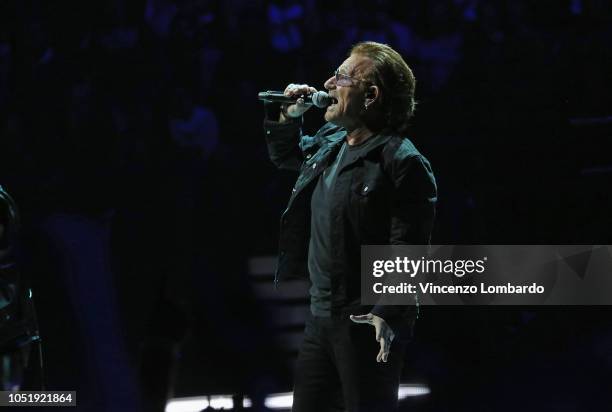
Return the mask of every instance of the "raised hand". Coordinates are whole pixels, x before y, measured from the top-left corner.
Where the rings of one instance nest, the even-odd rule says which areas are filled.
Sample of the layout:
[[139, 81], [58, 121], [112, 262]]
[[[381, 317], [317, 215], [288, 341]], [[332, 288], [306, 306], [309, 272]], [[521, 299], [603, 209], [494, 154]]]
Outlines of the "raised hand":
[[[296, 118], [302, 116], [302, 114], [312, 107], [312, 104], [306, 104], [302, 98], [298, 98], [296, 103], [288, 105], [283, 105], [282, 116], [286, 118]], [[318, 90], [305, 84], [295, 84], [291, 83], [285, 88], [284, 93], [287, 96], [293, 97], [302, 96], [310, 94], [317, 92]]]

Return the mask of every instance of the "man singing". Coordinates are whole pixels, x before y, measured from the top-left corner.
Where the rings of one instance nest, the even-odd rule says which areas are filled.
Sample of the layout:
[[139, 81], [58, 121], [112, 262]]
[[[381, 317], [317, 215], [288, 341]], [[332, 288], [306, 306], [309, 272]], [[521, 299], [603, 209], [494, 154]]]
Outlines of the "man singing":
[[[405, 135], [414, 108], [415, 77], [399, 54], [389, 46], [373, 42], [362, 42], [352, 48], [348, 57], [323, 85], [334, 102], [325, 111], [326, 124], [313, 136], [301, 135], [302, 114], [312, 107], [299, 97], [295, 104], [283, 105], [275, 117], [273, 105], [267, 105], [264, 126], [271, 160], [279, 168], [300, 171], [287, 208], [281, 218], [280, 246], [276, 282], [292, 277], [309, 277], [312, 284], [310, 290], [311, 312], [297, 360], [294, 387], [293, 412], [319, 412], [333, 410], [346, 410], [350, 412], [395, 411], [405, 346], [411, 334], [418, 309], [414, 306], [364, 306], [360, 304], [360, 245], [380, 245], [429, 244], [434, 215], [436, 185], [430, 164]], [[284, 91], [286, 96], [297, 97], [316, 92], [314, 87], [291, 83]]]

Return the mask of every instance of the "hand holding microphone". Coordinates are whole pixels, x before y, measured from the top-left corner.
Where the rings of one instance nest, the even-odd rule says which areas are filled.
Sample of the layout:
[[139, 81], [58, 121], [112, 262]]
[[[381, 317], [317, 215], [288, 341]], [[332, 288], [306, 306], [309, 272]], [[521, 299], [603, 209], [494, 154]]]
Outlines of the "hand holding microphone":
[[325, 92], [316, 90], [316, 89], [305, 84], [292, 84], [287, 86], [283, 92], [275, 92], [271, 91], [259, 93], [258, 99], [282, 103], [282, 112], [281, 116], [285, 118], [296, 118], [301, 116], [314, 105], [321, 108], [328, 107], [331, 103], [331, 99]]
[[293, 98], [298, 97], [295, 103], [287, 104], [283, 105], [282, 115], [286, 117], [295, 118], [302, 116], [313, 105], [306, 102], [304, 96], [316, 93], [316, 89], [305, 84], [294, 84], [292, 83], [287, 86], [284, 91], [285, 96]]

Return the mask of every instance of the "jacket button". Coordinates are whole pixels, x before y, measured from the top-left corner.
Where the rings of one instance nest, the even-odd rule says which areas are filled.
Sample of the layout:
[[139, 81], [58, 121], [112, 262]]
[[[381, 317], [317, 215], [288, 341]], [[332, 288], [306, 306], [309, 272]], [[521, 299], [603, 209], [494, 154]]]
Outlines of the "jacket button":
[[312, 154], [307, 154], [306, 157], [306, 159], [310, 159], [312, 156]]
[[269, 135], [271, 134], [271, 131], [270, 130], [266, 130], [266, 134]]
[[294, 188], [293, 187], [292, 192], [296, 192], [296, 188]]
[[315, 163], [312, 165], [312, 169], [315, 169], [317, 165], [317, 163]]
[[364, 193], [368, 191], [369, 189], [370, 188], [366, 185], [365, 187], [364, 185], [363, 191]]

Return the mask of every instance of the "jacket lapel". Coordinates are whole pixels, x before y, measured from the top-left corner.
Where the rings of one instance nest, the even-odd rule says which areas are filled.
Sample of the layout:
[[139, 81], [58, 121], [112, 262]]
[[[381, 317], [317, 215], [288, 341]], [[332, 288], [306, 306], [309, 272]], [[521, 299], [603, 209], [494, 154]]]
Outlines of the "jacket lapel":
[[305, 162], [305, 166], [296, 184], [296, 188], [298, 191], [309, 184], [312, 180], [316, 179], [335, 157], [338, 152], [340, 147], [344, 141], [346, 135], [346, 131], [340, 131], [325, 138], [327, 142], [322, 147], [312, 158]]
[[[346, 137], [346, 131], [343, 129], [333, 134], [323, 138], [327, 141], [318, 152], [312, 158], [305, 162], [305, 166], [297, 180], [287, 208], [289, 208], [297, 195], [307, 186], [321, 174], [333, 159], [338, 152], [341, 145], [344, 141]], [[387, 135], [373, 137], [378, 139], [368, 150], [344, 165], [338, 172], [339, 173], [354, 164], [377, 148], [387, 143], [391, 136]]]
[[339, 175], [342, 171], [366, 157], [373, 151], [379, 147], [387, 143], [392, 136], [387, 135], [382, 136], [378, 136], [372, 137], [378, 140], [368, 148], [368, 150], [362, 153], [343, 165], [343, 166], [338, 172]]

